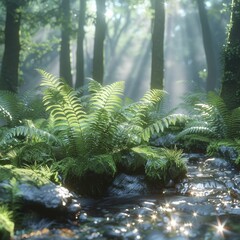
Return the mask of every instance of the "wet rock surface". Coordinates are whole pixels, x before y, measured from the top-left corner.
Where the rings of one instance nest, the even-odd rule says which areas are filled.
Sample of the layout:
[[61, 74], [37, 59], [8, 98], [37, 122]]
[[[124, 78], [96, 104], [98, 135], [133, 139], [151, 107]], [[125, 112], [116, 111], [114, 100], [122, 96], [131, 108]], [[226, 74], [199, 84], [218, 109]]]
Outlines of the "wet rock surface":
[[60, 216], [66, 218], [72, 219], [76, 219], [80, 212], [81, 207], [80, 204], [80, 199], [73, 193], [72, 193], [67, 189], [61, 186], [56, 185], [52, 183], [50, 183], [39, 187], [27, 184], [19, 184], [19, 191], [18, 195], [22, 200], [24, 205], [29, 206], [29, 205], [36, 211], [42, 211], [39, 213], [46, 215], [46, 216], [51, 215]]
[[188, 166], [188, 177], [174, 187], [163, 189], [162, 193], [151, 195], [142, 193], [136, 196], [131, 195], [122, 197], [121, 195], [96, 200], [90, 199], [81, 199], [82, 210], [78, 220], [64, 225], [53, 223], [49, 225], [45, 225], [34, 230], [22, 233], [20, 231], [16, 233], [15, 239], [20, 239], [24, 236], [25, 239], [141, 239], [154, 240], [175, 239], [173, 240], [198, 239], [202, 240], [209, 239], [228, 239], [235, 240], [240, 239], [240, 230], [239, 226], [240, 214], [240, 174], [226, 160], [217, 158], [210, 158], [200, 155], [186, 155], [186, 162]]
[[[14, 198], [18, 197], [18, 201], [25, 210], [26, 211], [33, 211], [42, 216], [47, 217], [54, 217], [66, 219], [76, 220], [81, 210], [80, 201], [79, 197], [65, 188], [57, 185], [53, 183], [49, 183], [42, 186], [37, 186], [27, 183], [17, 183], [17, 191], [15, 194]], [[9, 181], [5, 181], [0, 184], [0, 203], [6, 203], [12, 200], [12, 186]]]

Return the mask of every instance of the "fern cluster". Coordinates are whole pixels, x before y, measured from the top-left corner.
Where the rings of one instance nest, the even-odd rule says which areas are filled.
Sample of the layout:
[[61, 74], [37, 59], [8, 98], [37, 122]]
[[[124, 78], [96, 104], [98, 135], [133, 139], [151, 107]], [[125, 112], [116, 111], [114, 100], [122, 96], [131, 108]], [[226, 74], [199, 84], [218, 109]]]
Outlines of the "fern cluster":
[[123, 150], [129, 149], [145, 142], [147, 142], [152, 134], [161, 132], [170, 125], [180, 121], [185, 121], [186, 117], [180, 114], [170, 115], [163, 118], [156, 114], [156, 105], [163, 99], [165, 92], [161, 90], [151, 90], [146, 93], [141, 100], [124, 106], [124, 82], [116, 82], [106, 86], [102, 86], [94, 80], [90, 80], [88, 87], [88, 96], [79, 96], [78, 92], [68, 86], [65, 82], [42, 70], [39, 70], [43, 78], [41, 86], [45, 88], [43, 100], [46, 109], [49, 113], [53, 123], [56, 136], [67, 150], [67, 158], [61, 163], [65, 166], [61, 169], [67, 170], [65, 176], [72, 174], [82, 176], [88, 171], [101, 172], [105, 172], [112, 176], [116, 171], [116, 164], [113, 156]]
[[232, 110], [229, 110], [223, 100], [220, 96], [212, 92], [207, 95], [207, 102], [197, 103], [194, 105], [195, 115], [192, 116], [192, 120], [187, 123], [185, 129], [177, 137], [181, 137], [193, 139], [201, 141], [210, 142], [214, 140], [229, 139], [233, 140], [239, 137], [240, 131], [240, 107]]
[[[187, 121], [187, 116], [180, 114], [174, 114], [162, 116], [159, 112], [159, 106], [165, 95], [164, 91], [155, 89], [149, 91], [137, 102], [128, 103], [124, 96], [124, 82], [116, 82], [112, 84], [104, 86], [93, 80], [90, 80], [87, 86], [87, 91], [76, 91], [68, 85], [61, 79], [54, 76], [42, 70], [38, 70], [42, 77], [41, 87], [43, 90], [43, 104], [46, 111], [45, 118], [35, 119], [32, 120], [15, 117], [22, 120], [13, 124], [12, 128], [8, 128], [3, 131], [0, 143], [3, 146], [8, 146], [12, 154], [16, 153], [15, 162], [17, 166], [36, 164], [44, 165], [50, 162], [54, 169], [58, 170], [64, 177], [64, 179], [82, 177], [90, 173], [105, 174], [111, 178], [117, 172], [116, 157], [123, 151], [128, 151], [132, 148], [140, 145], [148, 143], [149, 139], [152, 134], [162, 132], [170, 126]], [[3, 110], [4, 116], [8, 116], [8, 112]], [[20, 100], [20, 105], [24, 105]]]

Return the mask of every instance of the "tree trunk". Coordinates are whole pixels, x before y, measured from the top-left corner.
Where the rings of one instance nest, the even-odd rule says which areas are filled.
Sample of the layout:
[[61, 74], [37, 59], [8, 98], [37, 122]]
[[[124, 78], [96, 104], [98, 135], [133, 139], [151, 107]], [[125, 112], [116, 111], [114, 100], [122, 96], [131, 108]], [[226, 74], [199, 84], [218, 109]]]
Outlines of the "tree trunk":
[[203, 43], [205, 52], [207, 67], [207, 72], [206, 87], [206, 91], [211, 91], [215, 90], [217, 81], [217, 66], [216, 61], [213, 44], [211, 31], [210, 28], [208, 20], [207, 12], [204, 4], [204, 0], [197, 0], [197, 2], [202, 31]]
[[62, 0], [61, 7], [61, 14], [62, 12], [61, 19], [62, 23], [61, 38], [60, 58], [60, 77], [64, 79], [71, 87], [72, 85], [72, 81], [71, 66], [71, 62], [70, 55], [71, 57], [70, 50], [70, 2], [69, 0]]
[[230, 110], [240, 106], [240, 30], [239, 32], [240, 26], [240, 0], [232, 0], [232, 6], [229, 32], [228, 33], [227, 42], [224, 50], [223, 61], [223, 75], [221, 92], [221, 96]]
[[21, 3], [18, 1], [6, 1], [6, 11], [5, 34], [5, 45], [3, 57], [2, 62], [1, 74], [0, 79], [0, 90], [6, 90], [14, 92], [17, 92], [18, 88], [18, 76], [19, 66], [20, 44], [20, 26], [21, 14], [20, 9]]
[[84, 31], [85, 22], [86, 8], [86, 0], [80, 0], [80, 4], [79, 19], [78, 27], [77, 46], [77, 50], [76, 69], [76, 82], [75, 86], [76, 88], [81, 87], [84, 85], [84, 49], [83, 45], [85, 32]]
[[93, 62], [93, 79], [97, 81], [102, 84], [103, 83], [104, 71], [104, 42], [106, 31], [105, 12], [106, 9], [105, 4], [105, 0], [96, 0], [97, 12], [96, 22], [95, 33], [94, 45]]
[[155, 88], [159, 89], [163, 89], [164, 83], [163, 84], [164, 76], [164, 40], [165, 18], [165, 4], [164, 6], [165, 1], [163, 0], [151, 0], [152, 7], [154, 11], [153, 27], [152, 34], [152, 56], [151, 77], [151, 89]]

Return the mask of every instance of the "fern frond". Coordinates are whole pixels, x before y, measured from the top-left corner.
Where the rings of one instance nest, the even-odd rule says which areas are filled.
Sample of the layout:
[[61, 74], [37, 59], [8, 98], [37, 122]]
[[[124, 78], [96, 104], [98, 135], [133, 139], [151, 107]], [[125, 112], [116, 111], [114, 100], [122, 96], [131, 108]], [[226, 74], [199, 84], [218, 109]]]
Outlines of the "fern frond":
[[57, 78], [50, 74], [45, 72], [46, 71], [39, 70], [43, 78], [41, 86], [49, 87], [44, 92], [43, 102], [46, 108], [50, 113], [54, 121], [54, 124], [59, 130], [64, 129], [60, 135], [63, 139], [69, 146], [69, 151], [72, 151], [73, 155], [84, 154], [86, 153], [85, 142], [85, 136], [86, 118], [86, 114], [83, 110], [83, 108], [79, 99], [76, 92], [70, 87], [61, 79]]
[[140, 102], [148, 103], [151, 104], [156, 104], [161, 101], [166, 93], [165, 91], [157, 89], [152, 89], [150, 90], [146, 93], [144, 95], [140, 100]]
[[121, 108], [122, 102], [122, 97], [124, 90], [124, 82], [116, 82], [109, 85], [105, 86], [100, 89], [100, 91], [94, 93], [90, 101], [92, 106], [92, 111], [94, 111], [98, 109], [103, 108], [109, 112], [111, 113]]
[[192, 135], [201, 135], [211, 137], [218, 137], [213, 130], [212, 132], [212, 129], [207, 127], [199, 126], [194, 126], [196, 127], [192, 126], [194, 127], [190, 127], [184, 130], [176, 136], [179, 138], [183, 137], [187, 135], [191, 135], [192, 138]]
[[3, 120], [5, 120], [8, 126], [13, 126], [18, 125], [23, 118], [24, 115], [26, 111], [24, 104], [21, 101], [18, 95], [14, 93], [7, 91], [0, 91], [0, 116], [1, 116]]
[[101, 91], [102, 87], [103, 88], [101, 84], [98, 82], [92, 79], [89, 79], [88, 86], [88, 92], [91, 93], [96, 93], [100, 91]]
[[188, 120], [188, 116], [187, 116], [183, 114], [173, 114], [159, 119], [150, 124], [143, 130], [142, 137], [144, 141], [148, 141], [151, 136], [152, 135], [156, 133], [162, 132], [171, 125], [175, 125], [178, 121], [178, 123], [184, 123]]
[[230, 137], [230, 135], [232, 139], [239, 138], [240, 132], [240, 107], [237, 108], [232, 110], [231, 113], [231, 117], [228, 123], [228, 132], [227, 136]]
[[88, 164], [88, 170], [92, 171], [96, 173], [102, 174], [106, 173], [113, 176], [116, 172], [117, 169], [116, 166], [113, 156], [114, 155], [108, 154], [100, 154], [102, 155], [97, 155], [95, 156], [91, 159], [89, 159]]
[[46, 131], [32, 127], [24, 126], [18, 126], [14, 128], [12, 128], [6, 131], [2, 139], [1, 140], [0, 144], [8, 144], [8, 143], [13, 141], [13, 139], [20, 137], [25, 137], [31, 140], [31, 141], [35, 141], [35, 142], [43, 140], [49, 143], [52, 142], [60, 144], [59, 140], [53, 135]]
[[[111, 121], [110, 114], [103, 108], [97, 110], [93, 113], [89, 115], [88, 120], [88, 132], [87, 137], [89, 145], [89, 152], [93, 154], [107, 152], [105, 151], [110, 151], [110, 146], [112, 137], [114, 133], [112, 126], [113, 126], [113, 122]], [[101, 146], [101, 148], [98, 147]]]
[[[14, 224], [13, 219], [14, 219], [13, 215], [14, 215], [13, 211], [10, 211], [6, 205], [1, 205], [0, 208], [0, 227], [1, 235], [2, 239], [6, 239], [13, 238], [14, 234]], [[9, 233], [10, 236], [9, 237], [7, 233]]]

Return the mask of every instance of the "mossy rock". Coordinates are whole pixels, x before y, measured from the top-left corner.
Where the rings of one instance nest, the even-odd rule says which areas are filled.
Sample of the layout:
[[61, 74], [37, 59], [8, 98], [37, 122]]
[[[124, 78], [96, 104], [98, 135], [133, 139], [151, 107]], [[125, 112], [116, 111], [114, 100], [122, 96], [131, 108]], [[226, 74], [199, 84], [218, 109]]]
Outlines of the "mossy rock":
[[75, 219], [80, 211], [80, 201], [76, 195], [64, 187], [55, 184], [42, 176], [36, 171], [28, 169], [17, 168], [13, 166], [9, 165], [0, 166], [0, 202], [8, 205], [14, 212], [31, 211], [37, 212], [40, 215], [48, 216], [56, 218], [60, 216], [65, 219]]

